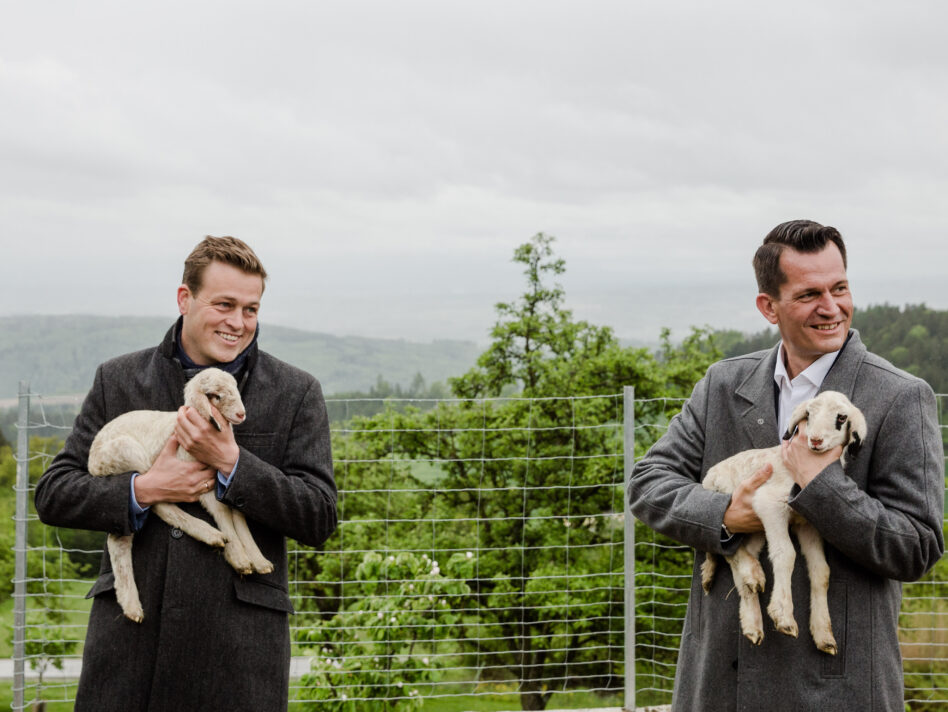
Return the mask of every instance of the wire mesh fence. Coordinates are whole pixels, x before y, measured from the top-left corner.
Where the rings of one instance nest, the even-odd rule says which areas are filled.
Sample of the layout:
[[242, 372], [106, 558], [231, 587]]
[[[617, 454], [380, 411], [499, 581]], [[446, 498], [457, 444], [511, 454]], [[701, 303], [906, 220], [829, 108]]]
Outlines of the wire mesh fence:
[[[630, 388], [625, 394], [535, 399], [421, 400], [329, 400], [340, 517], [339, 529], [320, 551], [290, 543], [293, 656], [290, 709], [333, 710], [422, 708], [426, 709], [533, 709], [625, 707], [669, 703], [694, 553], [624, 516], [623, 482], [636, 452], [639, 456], [664, 430], [682, 400], [635, 400]], [[68, 432], [78, 403], [44, 398], [26, 391], [22, 398], [17, 447], [20, 476], [15, 490], [23, 508], [16, 520], [15, 624], [15, 709], [27, 709], [37, 700], [72, 700], [89, 605], [85, 596], [97, 572], [103, 537], [94, 533], [51, 529], [40, 524], [31, 509], [32, 488]], [[921, 582], [906, 585], [901, 619], [907, 698], [911, 710], [948, 709], [948, 570], [943, 562]], [[946, 396], [938, 399], [944, 432]]]

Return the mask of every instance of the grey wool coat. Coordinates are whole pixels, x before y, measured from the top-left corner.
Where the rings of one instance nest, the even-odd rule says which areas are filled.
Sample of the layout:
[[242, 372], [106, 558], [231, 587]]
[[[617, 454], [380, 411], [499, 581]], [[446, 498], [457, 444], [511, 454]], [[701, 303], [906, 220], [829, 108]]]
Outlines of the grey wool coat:
[[[336, 527], [336, 490], [333, 478], [327, 414], [319, 383], [306, 373], [257, 350], [253, 344], [240, 387], [248, 418], [233, 431], [240, 450], [237, 469], [222, 501], [245, 514], [256, 543], [275, 568], [272, 574], [240, 576], [226, 563], [220, 552], [173, 529], [152, 513], [133, 540], [134, 571], [146, 617], [140, 625], [124, 618], [116, 602], [109, 554], [104, 553], [99, 577], [90, 593], [94, 598], [86, 639], [76, 712], [177, 712], [181, 710], [280, 711], [287, 709], [290, 644], [288, 614], [293, 612], [288, 592], [286, 536], [311, 546], [320, 546]], [[89, 448], [96, 433], [108, 421], [131, 409], [176, 410], [182, 403], [186, 376], [175, 356], [173, 327], [160, 346], [123, 356], [101, 364], [65, 446], [38, 483], [34, 499], [41, 520], [54, 526], [89, 529], [123, 535], [130, 533], [130, 474], [93, 478], [86, 470]], [[211, 521], [202, 508], [197, 503], [182, 505], [191, 514]]]
[[[825, 469], [806, 488], [793, 491], [788, 504], [814, 525], [823, 537], [830, 570], [829, 605], [839, 653], [833, 657], [816, 650], [809, 632], [809, 593], [806, 567], [799, 555], [792, 578], [794, 609], [800, 632], [797, 640], [776, 632], [765, 612], [765, 638], [759, 648], [740, 635], [738, 604], [729, 567], [720, 565], [711, 592], [703, 594], [699, 567], [704, 557], [697, 555], [677, 668], [672, 708], [674, 712], [798, 712], [809, 709], [824, 712], [900, 712], [904, 709], [902, 666], [897, 635], [902, 581], [916, 580], [929, 570], [943, 554], [944, 454], [931, 387], [867, 351], [854, 330], [821, 387], [844, 393], [865, 414], [869, 431], [862, 448], [844, 472], [838, 461]], [[702, 552], [732, 553], [739, 543], [739, 535], [722, 547], [722, 521], [730, 496], [705, 490], [699, 483], [714, 464], [745, 449], [778, 445], [773, 377], [777, 348], [719, 362], [711, 367], [667, 432], [634, 467], [628, 492], [632, 513], [647, 525]], [[761, 560], [768, 577], [762, 608], [772, 589], [772, 574], [765, 550]]]

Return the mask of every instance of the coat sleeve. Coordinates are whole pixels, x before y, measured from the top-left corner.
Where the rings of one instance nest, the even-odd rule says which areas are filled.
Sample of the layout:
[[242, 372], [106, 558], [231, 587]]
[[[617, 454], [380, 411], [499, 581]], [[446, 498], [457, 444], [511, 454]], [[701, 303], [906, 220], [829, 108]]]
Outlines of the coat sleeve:
[[730, 496], [705, 489], [700, 483], [703, 471], [710, 375], [708, 373], [695, 387], [691, 397], [685, 404], [681, 412], [672, 419], [666, 432], [634, 466], [627, 489], [628, 499], [632, 514], [641, 521], [658, 532], [699, 550], [717, 553], [734, 553], [742, 537], [735, 536], [728, 540], [726, 552], [722, 547], [721, 528], [725, 511], [730, 503]]
[[337, 523], [337, 492], [333, 475], [329, 423], [324, 398], [318, 381], [309, 378], [309, 383], [292, 416], [285, 450], [279, 467], [274, 466], [244, 447], [240, 448], [239, 462], [232, 482], [221, 499], [224, 503], [242, 512], [248, 517], [306, 545], [319, 546], [333, 533]]
[[936, 564], [944, 550], [943, 528], [945, 483], [944, 476], [945, 460], [933, 391], [924, 382], [913, 380], [910, 386], [901, 389], [894, 399], [886, 404], [885, 415], [869, 452], [865, 448], [856, 457], [868, 457], [868, 476], [865, 492], [846, 476], [838, 462], [825, 469], [806, 487], [791, 497], [790, 505], [816, 527], [827, 541], [856, 563], [882, 576], [901, 581], [917, 580]]
[[94, 477], [87, 472], [88, 456], [92, 441], [107, 419], [106, 400], [104, 394], [104, 378], [101, 365], [97, 370], [92, 388], [86, 397], [62, 451], [58, 454], [37, 483], [34, 498], [36, 509], [41, 521], [52, 526], [103, 531], [118, 535], [132, 534], [132, 527], [129, 503], [131, 472], [112, 476]]

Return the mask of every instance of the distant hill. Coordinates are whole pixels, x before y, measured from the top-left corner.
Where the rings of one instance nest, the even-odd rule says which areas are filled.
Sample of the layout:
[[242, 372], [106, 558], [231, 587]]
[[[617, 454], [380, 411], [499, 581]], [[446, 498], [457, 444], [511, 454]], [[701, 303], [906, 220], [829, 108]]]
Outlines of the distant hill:
[[[0, 317], [0, 399], [16, 398], [19, 380], [28, 381], [33, 391], [49, 395], [85, 393], [90, 387], [96, 366], [111, 357], [158, 344], [172, 322], [172, 318], [138, 317], [105, 317], [81, 315], [29, 316]], [[409, 385], [418, 373], [429, 383], [460, 375], [471, 367], [482, 349], [473, 342], [445, 340], [423, 343], [400, 340], [337, 336], [263, 324], [259, 343], [264, 350], [311, 373], [320, 380], [326, 394], [369, 390], [381, 376], [390, 383]]]

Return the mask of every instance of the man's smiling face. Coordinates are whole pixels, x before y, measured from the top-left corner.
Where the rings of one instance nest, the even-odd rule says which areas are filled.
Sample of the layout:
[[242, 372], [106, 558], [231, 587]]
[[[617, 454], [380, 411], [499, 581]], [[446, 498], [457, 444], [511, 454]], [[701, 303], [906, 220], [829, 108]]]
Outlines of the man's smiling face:
[[184, 316], [181, 336], [183, 349], [191, 359], [200, 366], [232, 362], [251, 342], [256, 331], [258, 311], [263, 290], [263, 280], [260, 276], [245, 272], [231, 265], [213, 260], [204, 270], [200, 289], [194, 294], [185, 284], [178, 288], [177, 299], [180, 313]]
[[800, 252], [788, 247], [780, 255], [780, 267], [787, 280], [781, 285], [779, 299], [763, 293], [757, 296], [757, 305], [762, 314], [772, 323], [777, 325], [786, 348], [787, 370], [792, 379], [821, 356], [839, 350], [846, 341], [852, 320], [853, 304], [842, 255], [835, 244], [829, 242], [823, 250], [813, 253]]

